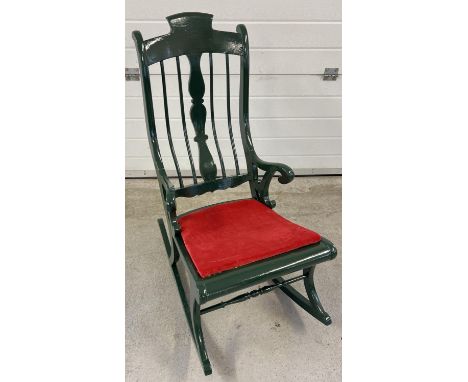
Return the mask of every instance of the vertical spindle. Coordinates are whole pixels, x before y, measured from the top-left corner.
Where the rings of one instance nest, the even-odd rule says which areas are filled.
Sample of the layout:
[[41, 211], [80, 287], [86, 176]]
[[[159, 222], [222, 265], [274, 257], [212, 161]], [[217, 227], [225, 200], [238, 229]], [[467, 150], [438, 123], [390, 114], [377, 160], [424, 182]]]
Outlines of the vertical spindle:
[[209, 53], [209, 57], [210, 79], [210, 111], [213, 136], [218, 154], [220, 162], [223, 179], [226, 175], [224, 163], [219, 144], [216, 131], [214, 113], [214, 106], [213, 83], [213, 70], [212, 53]]
[[236, 174], [240, 176], [240, 173], [237, 155], [234, 139], [231, 121], [230, 95], [230, 80], [229, 59], [229, 55], [225, 53], [226, 63], [226, 84], [227, 98], [226, 96], [227, 102], [227, 114], [229, 134], [231, 145], [232, 150], [235, 163], [236, 170]]
[[185, 142], [189, 158], [192, 175], [193, 180], [194, 184], [197, 184], [197, 179], [193, 159], [189, 140], [186, 127], [185, 114], [183, 95], [182, 81], [181, 77], [180, 62], [178, 55], [176, 61], [178, 80], [179, 93], [181, 112], [182, 124]]
[[180, 188], [184, 187], [179, 165], [175, 151], [172, 139], [171, 131], [170, 127], [168, 107], [167, 97], [166, 82], [165, 77], [164, 64], [162, 60], [160, 63], [161, 73], [163, 92], [164, 105], [165, 115], [166, 127], [168, 139], [172, 156], [175, 166], [179, 182]]

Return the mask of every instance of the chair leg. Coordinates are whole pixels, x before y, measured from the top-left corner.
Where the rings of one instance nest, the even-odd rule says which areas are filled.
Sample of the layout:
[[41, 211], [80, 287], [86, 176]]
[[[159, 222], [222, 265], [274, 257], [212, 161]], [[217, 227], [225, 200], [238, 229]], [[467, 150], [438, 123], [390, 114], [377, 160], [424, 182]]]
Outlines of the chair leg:
[[158, 221], [165, 246], [171, 267], [172, 272], [175, 279], [180, 298], [190, 331], [205, 374], [206, 375], [212, 374], [212, 368], [207, 353], [204, 341], [201, 324], [200, 305], [192, 290], [189, 304], [186, 293], [183, 286], [179, 271], [177, 267], [177, 262], [178, 256], [176, 256], [174, 247], [171, 247], [168, 236], [163, 223], [162, 219], [158, 219]]
[[203, 335], [201, 323], [200, 306], [196, 298], [192, 298], [191, 317], [192, 330], [192, 334], [195, 344], [205, 375], [209, 375], [212, 374], [212, 368], [208, 356]]
[[307, 276], [304, 280], [305, 289], [312, 306], [315, 313], [314, 317], [318, 317], [319, 320], [326, 325], [330, 325], [332, 323], [330, 315], [325, 311], [321, 303], [315, 288], [314, 280], [313, 275], [314, 277], [315, 265], [310, 268], [304, 269], [303, 274]]
[[[303, 273], [306, 277], [304, 283], [308, 298], [308, 300], [294, 288], [290, 285], [284, 285], [279, 288], [296, 303], [314, 317], [325, 325], [331, 325], [332, 321], [328, 313], [326, 313], [322, 306], [315, 288], [313, 277], [315, 268], [313, 265], [312, 267], [304, 269]], [[279, 277], [272, 280], [277, 284], [285, 280]]]

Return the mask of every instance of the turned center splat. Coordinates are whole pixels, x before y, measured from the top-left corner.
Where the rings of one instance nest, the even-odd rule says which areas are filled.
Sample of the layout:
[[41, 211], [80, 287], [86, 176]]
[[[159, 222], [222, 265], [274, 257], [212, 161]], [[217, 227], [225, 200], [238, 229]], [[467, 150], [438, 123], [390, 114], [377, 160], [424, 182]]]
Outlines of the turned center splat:
[[192, 97], [192, 105], [190, 109], [190, 116], [195, 132], [195, 136], [194, 141], [197, 143], [199, 152], [199, 169], [204, 181], [212, 181], [216, 179], [217, 172], [217, 168], [206, 142], [208, 137], [205, 133], [206, 113], [206, 109], [202, 102], [204, 102], [203, 98], [205, 91], [205, 86], [200, 66], [201, 54], [187, 55], [190, 64], [189, 89], [190, 96]]

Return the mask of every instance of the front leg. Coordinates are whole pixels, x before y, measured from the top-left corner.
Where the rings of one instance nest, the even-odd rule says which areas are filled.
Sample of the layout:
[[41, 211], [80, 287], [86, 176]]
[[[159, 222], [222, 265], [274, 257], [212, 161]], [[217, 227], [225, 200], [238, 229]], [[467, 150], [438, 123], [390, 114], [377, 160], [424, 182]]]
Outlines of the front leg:
[[191, 308], [190, 306], [191, 321], [193, 337], [198, 355], [202, 365], [205, 375], [209, 375], [212, 374], [212, 370], [211, 366], [206, 349], [201, 323], [200, 305], [196, 297], [192, 295], [191, 300]]
[[[315, 265], [311, 267], [304, 269], [303, 273], [306, 277], [304, 283], [308, 298], [306, 298], [298, 291], [290, 285], [284, 285], [280, 286], [280, 289], [297, 304], [311, 315], [321, 322], [325, 325], [330, 325], [332, 321], [329, 314], [324, 311], [316, 291], [313, 279]], [[272, 280], [276, 284], [284, 283], [284, 279], [282, 277], [278, 277]]]
[[332, 321], [330, 316], [324, 309], [321, 303], [315, 288], [314, 280], [313, 275], [314, 277], [315, 265], [309, 268], [304, 269], [303, 273], [306, 277], [304, 280], [304, 286], [315, 314], [313, 315], [326, 325], [330, 325]]

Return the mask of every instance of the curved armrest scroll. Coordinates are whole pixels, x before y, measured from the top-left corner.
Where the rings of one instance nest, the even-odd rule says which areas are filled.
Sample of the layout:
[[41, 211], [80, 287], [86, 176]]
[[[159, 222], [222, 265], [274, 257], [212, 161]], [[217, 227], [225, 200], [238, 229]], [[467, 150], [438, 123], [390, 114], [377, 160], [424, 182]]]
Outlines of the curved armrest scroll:
[[265, 171], [265, 173], [260, 181], [255, 183], [255, 191], [259, 200], [271, 208], [273, 208], [276, 206], [276, 202], [274, 200], [270, 200], [269, 195], [269, 187], [272, 179], [275, 173], [278, 172], [280, 173], [278, 180], [280, 184], [287, 184], [291, 182], [294, 178], [294, 173], [292, 169], [288, 166], [284, 164], [280, 163], [268, 162], [261, 159], [255, 154], [254, 157], [254, 162], [259, 169]]
[[292, 169], [288, 166], [284, 164], [280, 163], [268, 162], [261, 159], [255, 155], [255, 162], [260, 169], [266, 171], [265, 176], [271, 172], [271, 177], [277, 172], [281, 173], [278, 179], [279, 183], [284, 184], [288, 184], [293, 180], [295, 175]]

